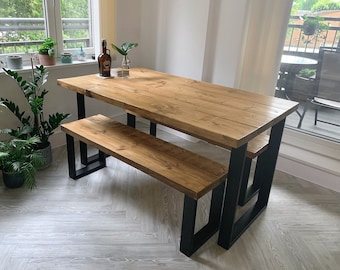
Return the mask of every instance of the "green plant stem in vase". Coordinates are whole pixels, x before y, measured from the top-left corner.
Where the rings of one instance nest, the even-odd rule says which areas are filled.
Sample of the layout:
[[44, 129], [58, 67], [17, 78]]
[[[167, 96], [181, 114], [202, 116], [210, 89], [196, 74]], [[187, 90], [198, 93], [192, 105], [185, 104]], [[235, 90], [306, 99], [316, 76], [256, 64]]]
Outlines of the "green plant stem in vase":
[[129, 77], [130, 61], [128, 57], [128, 52], [133, 48], [138, 46], [138, 43], [133, 43], [125, 42], [119, 47], [113, 44], [111, 44], [112, 48], [122, 55], [123, 57], [122, 64], [121, 77]]
[[123, 75], [125, 75], [129, 76], [130, 62], [130, 60], [127, 55], [124, 55], [122, 62], [122, 74], [124, 78], [125, 76]]

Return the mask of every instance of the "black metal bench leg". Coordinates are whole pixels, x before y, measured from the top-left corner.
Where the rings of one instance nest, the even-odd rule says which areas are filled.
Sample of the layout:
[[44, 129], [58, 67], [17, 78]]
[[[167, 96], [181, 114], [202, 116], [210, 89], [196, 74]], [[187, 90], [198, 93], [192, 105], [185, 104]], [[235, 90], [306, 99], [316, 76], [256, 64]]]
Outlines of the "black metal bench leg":
[[260, 171], [256, 168], [260, 165], [257, 161], [256, 164], [255, 174], [253, 178], [253, 182], [248, 188], [248, 184], [252, 160], [248, 158], [246, 158], [244, 167], [244, 171], [242, 179], [240, 194], [239, 199], [239, 206], [243, 206], [251, 200], [259, 191], [261, 183], [261, 176], [256, 172]]
[[152, 122], [150, 122], [150, 135], [155, 136], [156, 138], [157, 124], [153, 122]]
[[75, 158], [74, 140], [75, 139], [71, 136], [67, 134], [66, 134], [67, 152], [68, 158], [68, 162], [69, 176], [73, 179], [75, 179], [76, 175]]
[[101, 151], [99, 151], [97, 160], [90, 163], [79, 169], [76, 169], [75, 157], [74, 138], [68, 134], [66, 134], [67, 149], [68, 161], [69, 174], [70, 178], [74, 179], [78, 179], [93, 172], [105, 167], [106, 165], [106, 154]]
[[128, 113], [127, 114], [127, 125], [134, 128], [136, 127], [136, 116], [132, 114]]
[[248, 188], [249, 177], [251, 168], [252, 160], [253, 159], [247, 158], [246, 158], [244, 166], [244, 171], [243, 173], [241, 186], [240, 191], [239, 200], [238, 204], [242, 206], [243, 206], [249, 201], [250, 197], [249, 193], [251, 192], [251, 187]]
[[195, 234], [194, 232], [195, 228], [195, 224], [197, 209], [197, 201], [186, 195], [184, 199], [183, 215], [181, 237], [180, 247], [180, 251], [189, 257], [209, 239], [213, 235], [217, 232], [219, 227], [220, 221], [221, 210], [222, 206], [225, 187], [225, 181], [217, 187], [212, 191], [211, 203], [208, 223]]

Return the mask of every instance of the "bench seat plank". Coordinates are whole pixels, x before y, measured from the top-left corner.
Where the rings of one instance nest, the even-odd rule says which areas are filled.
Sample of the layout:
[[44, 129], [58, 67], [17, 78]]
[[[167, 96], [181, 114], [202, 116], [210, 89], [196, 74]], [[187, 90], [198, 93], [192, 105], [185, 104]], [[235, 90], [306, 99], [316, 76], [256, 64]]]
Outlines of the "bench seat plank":
[[97, 115], [68, 123], [62, 124], [61, 129], [68, 134], [77, 139], [95, 147], [101, 151], [118, 159], [154, 177], [181, 192], [182, 192], [196, 200], [204, 195], [216, 187], [222, 182], [226, 180], [227, 172], [227, 167], [219, 163], [149, 135], [133, 128], [120, 123], [102, 115]]
[[261, 134], [260, 134], [251, 140], [250, 140], [248, 144], [246, 156], [249, 158], [253, 159], [260, 155], [263, 152], [268, 148], [269, 136], [269, 135], [263, 133]]
[[[269, 135], [265, 134], [266, 133], [262, 133], [260, 134], [251, 140], [249, 141], [247, 149], [246, 156], [251, 159], [254, 159], [267, 149], [268, 144], [269, 140]], [[131, 115], [138, 116], [137, 114], [129, 110], [126, 110], [127, 113]], [[227, 147], [225, 148], [231, 150], [231, 147]]]

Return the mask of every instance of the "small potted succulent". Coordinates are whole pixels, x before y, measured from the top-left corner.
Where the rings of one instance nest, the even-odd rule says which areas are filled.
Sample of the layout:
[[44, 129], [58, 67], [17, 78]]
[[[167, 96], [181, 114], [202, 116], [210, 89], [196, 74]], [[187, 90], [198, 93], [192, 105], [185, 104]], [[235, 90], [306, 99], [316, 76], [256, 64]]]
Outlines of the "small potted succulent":
[[125, 42], [119, 47], [114, 44], [111, 44], [112, 48], [122, 55], [123, 57], [122, 65], [122, 69], [121, 76], [124, 77], [128, 77], [129, 75], [130, 61], [128, 57], [128, 52], [133, 48], [138, 46], [138, 43], [133, 43]]
[[49, 37], [44, 40], [44, 41], [40, 46], [38, 50], [39, 54], [38, 55], [40, 64], [46, 66], [48, 66], [55, 65], [56, 61], [55, 59], [55, 55], [54, 46], [58, 44], [53, 40], [54, 39]]
[[35, 181], [35, 177], [37, 168], [43, 165], [45, 161], [41, 154], [33, 148], [40, 141], [38, 137], [30, 137], [29, 139], [25, 140], [14, 138], [7, 141], [0, 141], [0, 169], [2, 170], [3, 178], [4, 183], [6, 187], [11, 188], [16, 188], [25, 185], [28, 189], [32, 189], [36, 186]]

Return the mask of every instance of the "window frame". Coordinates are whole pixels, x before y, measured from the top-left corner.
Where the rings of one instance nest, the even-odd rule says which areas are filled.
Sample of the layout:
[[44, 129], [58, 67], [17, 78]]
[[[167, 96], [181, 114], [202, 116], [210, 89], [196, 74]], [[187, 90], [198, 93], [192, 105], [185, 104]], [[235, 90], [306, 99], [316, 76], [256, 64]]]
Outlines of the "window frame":
[[[62, 23], [61, 8], [61, 0], [43, 0], [43, 9], [45, 25], [46, 37], [52, 37], [57, 43], [55, 50], [57, 59], [59, 59], [61, 54], [64, 52], [69, 52], [75, 54], [79, 48], [69, 49], [64, 49], [63, 34], [62, 35], [63, 28]], [[92, 44], [96, 44], [98, 43], [94, 34], [94, 20], [97, 20], [98, 16], [93, 10], [95, 5], [99, 5], [101, 0], [88, 0], [89, 10], [89, 21], [90, 19], [89, 28], [89, 35], [92, 40]], [[22, 56], [24, 65], [30, 65], [30, 60], [37, 52], [29, 52], [15, 53], [15, 55]], [[83, 48], [83, 49], [88, 57], [87, 58], [91, 59], [91, 55], [95, 54], [95, 46], [90, 47]], [[5, 54], [0, 54], [0, 61], [6, 62], [5, 57], [13, 53], [7, 53]]]

